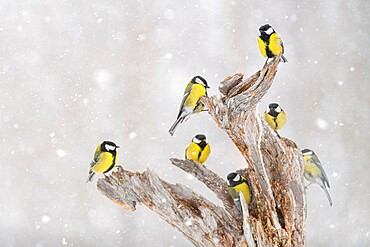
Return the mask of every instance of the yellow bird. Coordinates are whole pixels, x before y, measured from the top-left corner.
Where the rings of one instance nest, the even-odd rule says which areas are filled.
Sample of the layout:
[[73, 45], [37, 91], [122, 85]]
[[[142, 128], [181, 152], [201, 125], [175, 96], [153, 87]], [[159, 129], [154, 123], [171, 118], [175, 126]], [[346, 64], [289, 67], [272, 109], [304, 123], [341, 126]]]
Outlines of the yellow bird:
[[168, 131], [172, 137], [178, 124], [189, 118], [192, 114], [200, 112], [204, 110], [204, 104], [200, 102], [200, 98], [207, 95], [207, 88], [209, 88], [207, 82], [203, 77], [199, 76], [194, 76], [188, 83], [184, 92], [183, 98], [180, 107], [177, 119]]
[[309, 183], [306, 187], [313, 183], [317, 184], [324, 190], [329, 202], [330, 206], [332, 206], [332, 200], [329, 193], [326, 187], [330, 188], [330, 184], [329, 183], [328, 178], [323, 168], [321, 163], [316, 154], [312, 150], [308, 149], [303, 149], [302, 152], [304, 160], [304, 176], [305, 178]]
[[[260, 34], [258, 38], [258, 43], [259, 49], [261, 53], [264, 58], [267, 58], [265, 65], [266, 65], [269, 58], [273, 58], [281, 53], [284, 54], [284, 46], [282, 41], [278, 33], [276, 33], [274, 29], [268, 24], [265, 24], [259, 28]], [[282, 60], [284, 63], [288, 61], [287, 60], [282, 54]]]
[[207, 159], [211, 151], [210, 146], [206, 141], [206, 136], [202, 134], [197, 134], [192, 140], [187, 147], [185, 151], [185, 158], [189, 160], [192, 160], [203, 165]]
[[118, 158], [117, 155], [116, 149], [120, 147], [116, 145], [116, 144], [110, 141], [105, 141], [100, 144], [97, 147], [95, 152], [94, 157], [90, 165], [89, 175], [86, 182], [90, 182], [92, 181], [95, 174], [96, 173], [104, 173], [102, 174], [109, 172], [115, 165]]
[[280, 135], [276, 131], [280, 129], [286, 124], [286, 120], [287, 116], [284, 110], [276, 103], [270, 103], [267, 109], [264, 113], [263, 116], [265, 120], [270, 126], [277, 134], [279, 137], [280, 139]]
[[249, 186], [246, 179], [242, 176], [234, 172], [233, 172], [229, 174], [228, 173], [227, 179], [229, 184], [228, 191], [234, 200], [235, 203], [238, 209], [241, 211], [241, 205], [240, 200], [239, 193], [243, 193], [243, 195], [248, 205], [251, 201], [251, 194]]

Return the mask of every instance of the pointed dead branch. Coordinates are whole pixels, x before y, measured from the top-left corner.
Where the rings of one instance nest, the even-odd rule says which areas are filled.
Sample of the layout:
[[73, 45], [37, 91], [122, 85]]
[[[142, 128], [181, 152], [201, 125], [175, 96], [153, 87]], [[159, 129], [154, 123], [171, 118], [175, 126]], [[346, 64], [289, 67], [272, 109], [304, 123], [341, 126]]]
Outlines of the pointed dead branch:
[[202, 102], [208, 107], [209, 113], [219, 127], [225, 131], [246, 160], [246, 168], [237, 171], [247, 178], [252, 192], [252, 202], [248, 205], [242, 200], [243, 211], [242, 216], [237, 210], [231, 198], [227, 193], [227, 184], [225, 180], [212, 171], [191, 161], [176, 159], [171, 159], [172, 164], [192, 175], [207, 186], [222, 202], [223, 207], [216, 205], [184, 185], [178, 184], [171, 184], [163, 180], [150, 169], [142, 173], [125, 171], [116, 172], [107, 178], [98, 180], [98, 188], [101, 193], [128, 210], [135, 210], [138, 204], [142, 204], [155, 212], [167, 222], [176, 228], [196, 246], [303, 246], [305, 242], [306, 203], [304, 193], [302, 177], [303, 171], [303, 163], [300, 150], [294, 142], [286, 138], [279, 139], [275, 132], [268, 126], [257, 112], [256, 105], [268, 91], [276, 74], [280, 55], [245, 81], [243, 74], [239, 73], [229, 77], [220, 83], [220, 91], [223, 95], [201, 98]]

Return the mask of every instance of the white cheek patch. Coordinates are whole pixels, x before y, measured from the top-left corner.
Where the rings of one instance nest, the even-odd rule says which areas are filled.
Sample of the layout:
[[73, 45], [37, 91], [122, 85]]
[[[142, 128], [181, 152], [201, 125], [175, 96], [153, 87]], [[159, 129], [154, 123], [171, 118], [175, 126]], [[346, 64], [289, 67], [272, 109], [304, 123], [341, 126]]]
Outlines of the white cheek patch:
[[195, 80], [197, 83], [202, 85], [205, 86], [205, 84], [200, 78], [196, 78], [196, 80]]
[[308, 151], [308, 152], [303, 153], [303, 155], [312, 155], [314, 153], [312, 151]]
[[240, 181], [240, 175], [239, 175], [235, 176], [236, 177], [232, 180], [236, 182]]
[[106, 150], [108, 151], [115, 150], [115, 147], [111, 145], [106, 144], [105, 147]]
[[193, 140], [193, 142], [197, 144], [201, 143], [201, 140], [198, 139], [194, 137]]
[[280, 111], [281, 113], [281, 109], [279, 105], [275, 110], [275, 111], [279, 113]]
[[273, 32], [274, 31], [272, 27], [271, 27], [265, 31], [266, 34], [271, 35]]

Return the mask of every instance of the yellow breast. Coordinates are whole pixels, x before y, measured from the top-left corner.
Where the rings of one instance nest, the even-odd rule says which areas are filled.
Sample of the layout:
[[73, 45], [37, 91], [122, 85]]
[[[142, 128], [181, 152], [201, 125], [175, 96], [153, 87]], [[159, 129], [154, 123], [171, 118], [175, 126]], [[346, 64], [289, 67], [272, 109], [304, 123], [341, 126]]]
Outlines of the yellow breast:
[[245, 182], [242, 183], [234, 187], [234, 189], [240, 193], [243, 193], [243, 195], [247, 203], [249, 204], [251, 200], [251, 196], [249, 187], [247, 183]]
[[114, 158], [112, 154], [108, 152], [102, 152], [99, 156], [97, 163], [92, 167], [92, 170], [96, 173], [104, 173], [108, 171], [114, 164]]
[[321, 175], [321, 171], [311, 159], [310, 157], [304, 156], [304, 171], [309, 173], [314, 177], [322, 176]]
[[269, 45], [269, 49], [274, 56], [278, 55], [278, 54], [282, 53], [282, 48], [283, 50], [282, 43], [280, 36], [276, 33], [273, 33], [272, 35], [271, 33]]
[[258, 38], [258, 46], [260, 51], [262, 55], [262, 56], [266, 58], [267, 57], [266, 50], [266, 45], [264, 41], [259, 37]]
[[[190, 107], [193, 109], [195, 109], [200, 98], [201, 97], [206, 95], [206, 91], [205, 87], [199, 84], [193, 84], [189, 95], [185, 101], [184, 104], [185, 107]], [[200, 111], [204, 109], [204, 105], [202, 109], [197, 109]]]

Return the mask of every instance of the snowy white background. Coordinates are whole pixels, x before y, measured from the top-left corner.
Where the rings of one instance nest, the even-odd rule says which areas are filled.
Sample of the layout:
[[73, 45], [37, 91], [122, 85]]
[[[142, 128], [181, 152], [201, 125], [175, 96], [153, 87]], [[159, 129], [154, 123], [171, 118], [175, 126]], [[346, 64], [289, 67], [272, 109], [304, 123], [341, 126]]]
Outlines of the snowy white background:
[[169, 157], [183, 157], [185, 145], [197, 132], [206, 134], [212, 146], [212, 153], [206, 165], [224, 177], [231, 171], [245, 166], [245, 162], [231, 142], [206, 113], [194, 117], [179, 127], [173, 138], [166, 132], [175, 119], [184, 88], [188, 80], [196, 74], [204, 76], [211, 86], [210, 95], [217, 94], [218, 83], [227, 76], [239, 72], [249, 75], [260, 69], [264, 62], [258, 51], [256, 40], [259, 26], [268, 22], [283, 36], [288, 64], [281, 64], [272, 88], [259, 105], [261, 113], [269, 102], [279, 102], [288, 114], [288, 123], [280, 134], [294, 140], [302, 148], [311, 148], [318, 154], [329, 177], [334, 205], [331, 209], [324, 193], [318, 186], [308, 189], [308, 219], [307, 226], [308, 246], [370, 246], [370, 240], [370, 167], [365, 155], [369, 155], [370, 88], [369, 83], [369, 23], [370, 1], [283, 1], [279, 5], [272, 1], [164, 1], [102, 0], [64, 1], [30, 0], [28, 1], [0, 1], [0, 119], [1, 125], [0, 246], [191, 246], [187, 240], [146, 208], [139, 206], [137, 212], [127, 212], [97, 192], [95, 183], [85, 184], [89, 164], [97, 143], [109, 139], [120, 145], [119, 161], [126, 169], [143, 171], [147, 167], [154, 169], [168, 181], [188, 184], [197, 191], [217, 202], [214, 196], [202, 185], [170, 165]]

